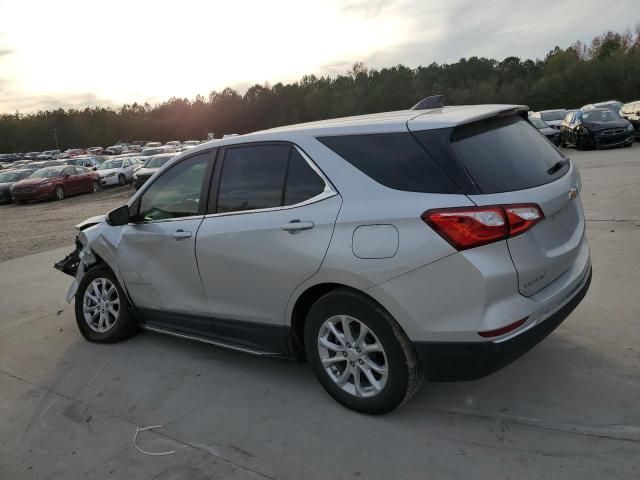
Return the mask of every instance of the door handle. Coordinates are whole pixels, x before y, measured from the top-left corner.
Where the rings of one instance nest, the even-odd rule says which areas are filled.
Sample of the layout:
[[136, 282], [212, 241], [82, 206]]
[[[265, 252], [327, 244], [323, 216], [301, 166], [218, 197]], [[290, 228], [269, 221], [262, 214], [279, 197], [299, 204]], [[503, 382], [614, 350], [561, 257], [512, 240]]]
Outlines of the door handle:
[[189, 238], [192, 236], [192, 233], [181, 229], [178, 230], [170, 234], [171, 238], [178, 240]]
[[283, 230], [293, 234], [304, 230], [308, 230], [314, 228], [314, 222], [310, 221], [293, 220], [286, 224], [279, 227]]

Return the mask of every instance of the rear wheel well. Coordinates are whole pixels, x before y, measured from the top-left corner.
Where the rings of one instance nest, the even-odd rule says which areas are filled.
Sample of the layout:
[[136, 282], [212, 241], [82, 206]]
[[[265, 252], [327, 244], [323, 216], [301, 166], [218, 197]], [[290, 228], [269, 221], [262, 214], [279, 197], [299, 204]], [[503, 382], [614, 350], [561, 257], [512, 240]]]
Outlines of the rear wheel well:
[[335, 283], [322, 283], [311, 287], [301, 294], [294, 305], [291, 317], [291, 341], [295, 358], [299, 361], [306, 361], [306, 356], [304, 342], [304, 332], [306, 317], [313, 304], [320, 298], [330, 292], [337, 289], [348, 289], [370, 298], [375, 302], [379, 303], [365, 293], [357, 289], [343, 284]]

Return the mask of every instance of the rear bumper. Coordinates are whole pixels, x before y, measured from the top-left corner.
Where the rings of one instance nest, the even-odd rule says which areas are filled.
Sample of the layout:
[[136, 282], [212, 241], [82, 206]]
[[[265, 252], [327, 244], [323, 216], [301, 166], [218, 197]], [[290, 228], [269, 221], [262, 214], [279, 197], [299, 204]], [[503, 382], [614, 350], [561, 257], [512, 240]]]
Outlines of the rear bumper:
[[414, 342], [414, 347], [426, 373], [427, 378], [432, 381], [460, 381], [477, 379], [490, 374], [509, 364], [534, 347], [562, 323], [583, 299], [589, 289], [592, 277], [592, 271], [590, 267], [586, 278], [577, 292], [561, 307], [554, 313], [538, 324], [518, 335], [502, 342]]

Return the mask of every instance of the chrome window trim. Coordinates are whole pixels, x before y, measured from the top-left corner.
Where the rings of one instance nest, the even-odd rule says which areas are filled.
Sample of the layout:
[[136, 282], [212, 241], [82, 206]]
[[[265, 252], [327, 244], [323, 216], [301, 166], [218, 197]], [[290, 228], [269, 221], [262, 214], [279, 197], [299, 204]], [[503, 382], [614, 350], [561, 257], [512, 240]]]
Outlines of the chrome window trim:
[[171, 222], [178, 221], [203, 219], [205, 215], [189, 215], [191, 216], [177, 217], [164, 219], [150, 220], [148, 221], [130, 222], [127, 225], [133, 226], [142, 225], [154, 224]]
[[[330, 181], [308, 155], [297, 145], [293, 142], [283, 141], [294, 147], [307, 163], [322, 180], [325, 186], [323, 191], [319, 194], [304, 201], [296, 204], [258, 209], [244, 210], [230, 212], [212, 213], [204, 215], [204, 219], [225, 216], [277, 211], [291, 209], [313, 204], [334, 196], [338, 195], [338, 192]], [[235, 144], [232, 146], [241, 146], [245, 144]], [[246, 145], [251, 145], [248, 142]]]

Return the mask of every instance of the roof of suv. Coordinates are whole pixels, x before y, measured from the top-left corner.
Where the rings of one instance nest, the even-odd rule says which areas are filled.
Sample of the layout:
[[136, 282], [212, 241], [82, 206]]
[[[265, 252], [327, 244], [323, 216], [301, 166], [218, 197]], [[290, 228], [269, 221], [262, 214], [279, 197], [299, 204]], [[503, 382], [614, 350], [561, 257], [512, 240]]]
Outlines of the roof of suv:
[[287, 132], [316, 130], [320, 133], [328, 134], [332, 130], [362, 130], [358, 133], [374, 132], [386, 128], [390, 131], [396, 130], [398, 125], [406, 128], [407, 122], [418, 122], [423, 129], [436, 128], [445, 128], [482, 119], [494, 115], [499, 112], [514, 109], [528, 111], [527, 107], [520, 105], [470, 105], [468, 106], [452, 106], [423, 110], [405, 110], [372, 114], [331, 119], [279, 127], [255, 133]]
[[519, 113], [526, 117], [529, 107], [521, 105], [497, 104], [485, 105], [447, 106], [440, 108], [421, 110], [405, 110], [347, 117], [324, 120], [278, 127], [271, 129], [209, 141], [188, 150], [190, 154], [215, 146], [231, 145], [254, 141], [282, 140], [285, 134], [309, 136], [323, 136], [404, 132], [409, 128], [413, 131], [446, 128], [476, 121], [494, 116], [502, 112], [510, 112]]

